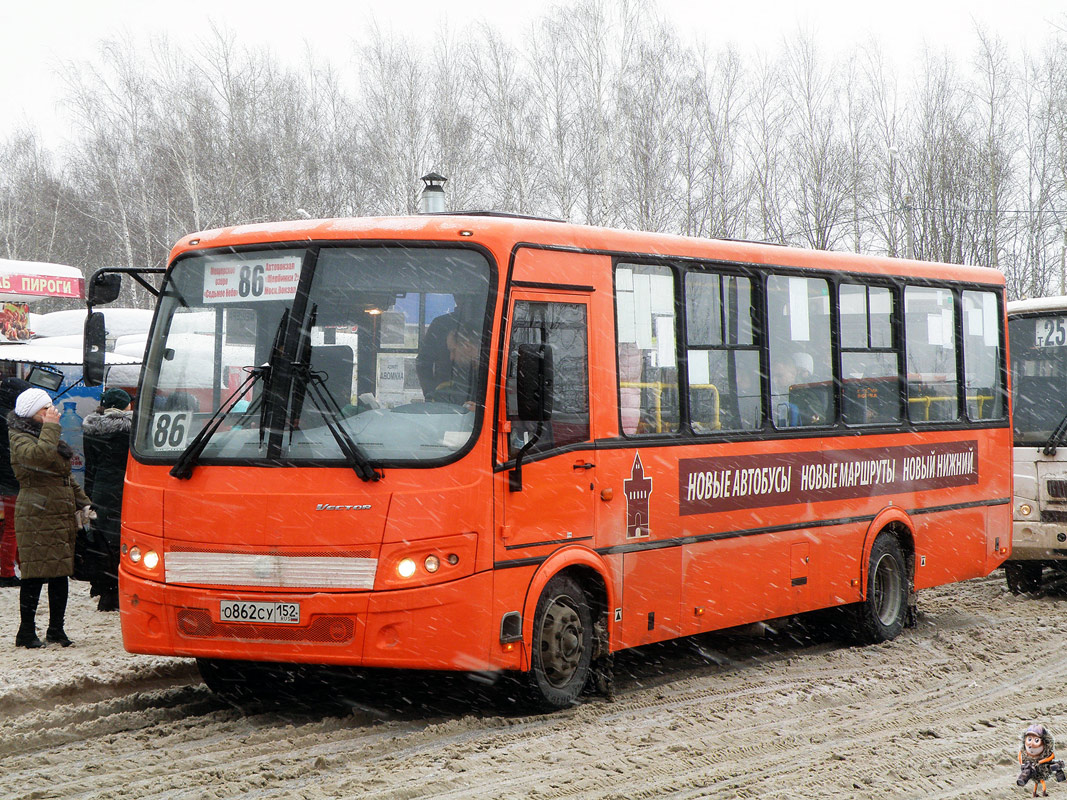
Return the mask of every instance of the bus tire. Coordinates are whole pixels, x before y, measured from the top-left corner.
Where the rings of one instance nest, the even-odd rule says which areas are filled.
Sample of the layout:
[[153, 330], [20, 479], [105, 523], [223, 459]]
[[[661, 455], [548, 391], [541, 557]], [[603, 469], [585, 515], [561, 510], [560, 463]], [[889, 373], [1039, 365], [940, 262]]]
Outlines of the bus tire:
[[536, 607], [531, 648], [531, 665], [529, 681], [533, 701], [538, 705], [551, 709], [565, 708], [575, 702], [588, 681], [591, 671], [591, 658], [595, 643], [591, 611], [586, 595], [576, 581], [565, 575], [557, 575], [548, 582], [541, 594]]
[[899, 542], [896, 537], [888, 533], [880, 533], [876, 539], [870, 552], [866, 598], [855, 607], [856, 621], [856, 640], [862, 644], [873, 644], [892, 640], [901, 632], [907, 619], [910, 583], [905, 558]]
[[1016, 595], [1037, 593], [1042, 588], [1042, 566], [1041, 562], [1018, 561], [1012, 562], [1004, 562], [1004, 568], [1007, 586], [1012, 594]]

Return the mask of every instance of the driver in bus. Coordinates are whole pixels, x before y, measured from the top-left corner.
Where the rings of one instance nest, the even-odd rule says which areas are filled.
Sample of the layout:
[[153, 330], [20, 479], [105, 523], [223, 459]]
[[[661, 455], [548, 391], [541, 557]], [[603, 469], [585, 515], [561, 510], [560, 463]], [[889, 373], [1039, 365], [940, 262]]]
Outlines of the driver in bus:
[[477, 309], [477, 298], [469, 295], [454, 294], [455, 308], [450, 312], [435, 317], [427, 328], [416, 359], [416, 373], [425, 399], [430, 400], [430, 395], [444, 382], [449, 380], [453, 361], [448, 342], [448, 335], [462, 324], [469, 326], [473, 324], [473, 316]]
[[474, 387], [479, 353], [477, 333], [467, 325], [462, 324], [449, 331], [446, 337], [446, 344], [449, 356], [448, 375], [442, 375], [445, 379], [426, 395], [427, 401], [464, 406], [468, 410], [474, 410]]

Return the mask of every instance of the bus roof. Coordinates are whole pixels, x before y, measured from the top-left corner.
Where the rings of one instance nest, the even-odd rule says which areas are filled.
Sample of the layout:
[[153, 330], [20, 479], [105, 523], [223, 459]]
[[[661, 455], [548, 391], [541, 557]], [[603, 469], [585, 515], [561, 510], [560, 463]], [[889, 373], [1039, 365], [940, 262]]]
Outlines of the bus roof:
[[562, 247], [588, 251], [708, 259], [735, 263], [819, 269], [830, 268], [858, 272], [936, 279], [953, 278], [957, 280], [1003, 285], [1005, 280], [998, 269], [788, 247], [765, 243], [685, 237], [677, 235], [604, 228], [534, 218], [468, 214], [433, 214], [398, 217], [371, 217], [289, 221], [243, 225], [191, 234], [182, 238], [171, 251], [171, 260], [190, 250], [263, 243], [361, 239], [386, 240], [449, 240], [480, 243], [496, 251], [498, 257], [506, 257], [516, 243]]
[[1007, 304], [1007, 310], [1008, 314], [1022, 314], [1047, 311], [1067, 310], [1067, 296], [1055, 296], [1053, 297], [1035, 298], [1022, 300], [1012, 301]]

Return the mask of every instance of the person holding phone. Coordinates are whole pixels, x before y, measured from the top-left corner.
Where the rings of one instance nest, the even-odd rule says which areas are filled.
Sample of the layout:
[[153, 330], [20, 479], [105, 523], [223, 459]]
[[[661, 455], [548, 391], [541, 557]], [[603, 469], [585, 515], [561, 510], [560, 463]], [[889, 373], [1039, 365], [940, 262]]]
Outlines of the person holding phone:
[[71, 475], [72, 447], [61, 439], [60, 415], [46, 391], [31, 387], [18, 395], [14, 410], [7, 416], [12, 467], [19, 484], [15, 510], [15, 528], [21, 568], [20, 601], [20, 623], [15, 642], [18, 647], [37, 648], [45, 646], [36, 633], [35, 618], [42, 588], [48, 584], [49, 622], [45, 641], [68, 647], [73, 643], [63, 628], [69, 589], [68, 578], [73, 572], [75, 536], [79, 521], [95, 516], [91, 510], [91, 500]]

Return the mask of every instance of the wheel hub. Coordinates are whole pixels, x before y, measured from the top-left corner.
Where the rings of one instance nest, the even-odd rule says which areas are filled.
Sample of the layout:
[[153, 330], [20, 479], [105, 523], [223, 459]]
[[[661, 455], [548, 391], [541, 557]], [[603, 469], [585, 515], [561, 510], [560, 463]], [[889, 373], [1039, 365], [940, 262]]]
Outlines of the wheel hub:
[[567, 684], [578, 668], [584, 648], [584, 636], [580, 618], [576, 611], [562, 597], [555, 600], [545, 614], [545, 620], [540, 639], [540, 646], [545, 674], [549, 683], [558, 688]]

